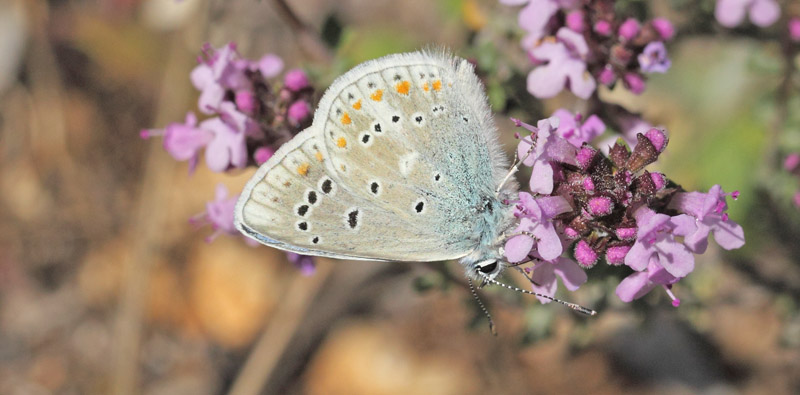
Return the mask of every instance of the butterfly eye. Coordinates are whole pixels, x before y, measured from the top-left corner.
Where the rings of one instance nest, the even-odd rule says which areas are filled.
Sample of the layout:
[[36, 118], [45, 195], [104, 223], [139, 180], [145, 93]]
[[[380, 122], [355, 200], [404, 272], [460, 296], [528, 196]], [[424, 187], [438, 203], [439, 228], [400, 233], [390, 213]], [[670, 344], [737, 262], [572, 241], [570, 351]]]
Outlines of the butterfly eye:
[[486, 261], [480, 262], [476, 264], [476, 267], [480, 272], [485, 273], [490, 273], [494, 272], [497, 268], [498, 264], [496, 260], [492, 260], [490, 261]]

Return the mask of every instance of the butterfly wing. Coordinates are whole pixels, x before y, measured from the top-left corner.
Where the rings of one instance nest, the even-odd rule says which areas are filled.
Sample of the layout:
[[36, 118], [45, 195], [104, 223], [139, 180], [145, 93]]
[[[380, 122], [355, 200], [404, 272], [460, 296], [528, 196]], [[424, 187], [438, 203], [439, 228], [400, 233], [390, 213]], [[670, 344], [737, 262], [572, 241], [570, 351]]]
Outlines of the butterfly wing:
[[483, 230], [476, 215], [483, 199], [494, 194], [494, 188], [508, 166], [496, 140], [496, 134], [481, 85], [468, 62], [441, 54], [413, 53], [385, 57], [358, 66], [335, 81], [323, 97], [311, 126], [282, 147], [249, 181], [237, 205], [235, 217], [238, 230], [266, 245], [310, 255], [362, 259], [428, 261], [461, 258], [477, 248]]

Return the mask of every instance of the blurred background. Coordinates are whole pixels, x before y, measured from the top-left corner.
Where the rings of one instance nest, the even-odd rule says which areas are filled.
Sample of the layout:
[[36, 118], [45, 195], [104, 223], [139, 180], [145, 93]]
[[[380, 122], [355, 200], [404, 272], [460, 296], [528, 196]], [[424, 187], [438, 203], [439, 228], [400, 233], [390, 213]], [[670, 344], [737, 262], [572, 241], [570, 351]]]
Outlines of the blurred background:
[[644, 96], [601, 89], [603, 99], [620, 104], [670, 131], [670, 148], [656, 166], [689, 189], [707, 190], [715, 182], [742, 195], [731, 204], [730, 217], [744, 226], [748, 244], [734, 252], [712, 248], [698, 259], [697, 270], [676, 288], [684, 304], [676, 309], [657, 292], [628, 305], [612, 295], [621, 275], [590, 270], [588, 283], [577, 292], [558, 295], [600, 310], [599, 316], [586, 318], [557, 305], [541, 305], [534, 299], [490, 288], [482, 292], [500, 333], [494, 338], [471, 297], [457, 263], [417, 264], [317, 260], [316, 274], [304, 276], [276, 249], [247, 246], [240, 237], [223, 235], [209, 243], [204, 240], [213, 230], [190, 226], [188, 219], [204, 210], [219, 182], [237, 194], [255, 169], [222, 174], [201, 167], [190, 177], [186, 163], [173, 161], [157, 140], [141, 140], [138, 131], [178, 121], [195, 108], [198, 94], [187, 78], [205, 41], [217, 47], [234, 40], [243, 56], [253, 59], [270, 52], [280, 55], [289, 67], [304, 67], [321, 93], [336, 76], [361, 61], [391, 53], [442, 44], [490, 71], [486, 81], [506, 147], [514, 147], [512, 115], [532, 123], [560, 107], [575, 108], [576, 98], [568, 94], [539, 102], [524, 91], [525, 57], [518, 44], [517, 10], [489, 0], [296, 0], [287, 2], [260, 0], [108, 0], [82, 1], [2, 0], [0, 7], [0, 394], [202, 394], [237, 393], [381, 394], [564, 393], [700, 393], [787, 394], [800, 392], [800, 215], [791, 200], [799, 179], [780, 170], [784, 154], [800, 149], [798, 88], [779, 90], [787, 69], [797, 69], [798, 57], [784, 59], [779, 41], [751, 27], [728, 32], [713, 25], [713, 1], [618, 2], [628, 10], [668, 17], [679, 29], [670, 47], [673, 69], [650, 79]]

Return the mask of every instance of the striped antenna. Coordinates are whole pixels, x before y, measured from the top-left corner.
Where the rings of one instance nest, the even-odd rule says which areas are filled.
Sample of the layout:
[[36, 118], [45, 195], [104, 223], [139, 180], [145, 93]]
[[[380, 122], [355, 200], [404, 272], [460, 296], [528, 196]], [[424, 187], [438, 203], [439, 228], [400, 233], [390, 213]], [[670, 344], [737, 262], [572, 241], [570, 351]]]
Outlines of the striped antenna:
[[469, 284], [470, 290], [474, 298], [485, 315], [487, 317], [491, 333], [495, 336], [497, 336], [497, 334], [494, 323], [488, 310], [484, 305], [479, 297], [471, 279], [468, 276], [467, 279]]
[[[542, 294], [529, 291], [505, 284], [493, 279], [478, 270], [476, 271], [486, 282], [498, 285], [521, 293], [528, 294], [547, 299], [564, 305], [574, 310], [587, 315], [593, 316], [597, 314], [597, 312], [593, 310], [574, 303], [568, 302]], [[491, 326], [491, 319], [490, 324]]]

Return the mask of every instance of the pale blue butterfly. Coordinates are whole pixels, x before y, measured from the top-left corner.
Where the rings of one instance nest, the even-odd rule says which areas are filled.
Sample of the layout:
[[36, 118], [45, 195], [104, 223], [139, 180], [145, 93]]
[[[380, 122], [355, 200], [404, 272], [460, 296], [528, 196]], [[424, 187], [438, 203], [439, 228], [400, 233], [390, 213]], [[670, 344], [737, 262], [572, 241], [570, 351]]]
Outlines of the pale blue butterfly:
[[413, 261], [435, 261], [459, 259], [469, 277], [496, 283], [494, 279], [507, 265], [503, 260], [504, 233], [514, 224], [513, 207], [507, 201], [516, 199], [518, 186], [510, 176], [508, 161], [501, 148], [483, 88], [470, 62], [443, 53], [416, 52], [391, 55], [361, 64], [337, 79], [323, 95], [311, 125], [279, 149], [248, 182], [238, 201], [235, 212], [235, 225], [240, 232], [268, 246], [308, 255], [347, 259]]

